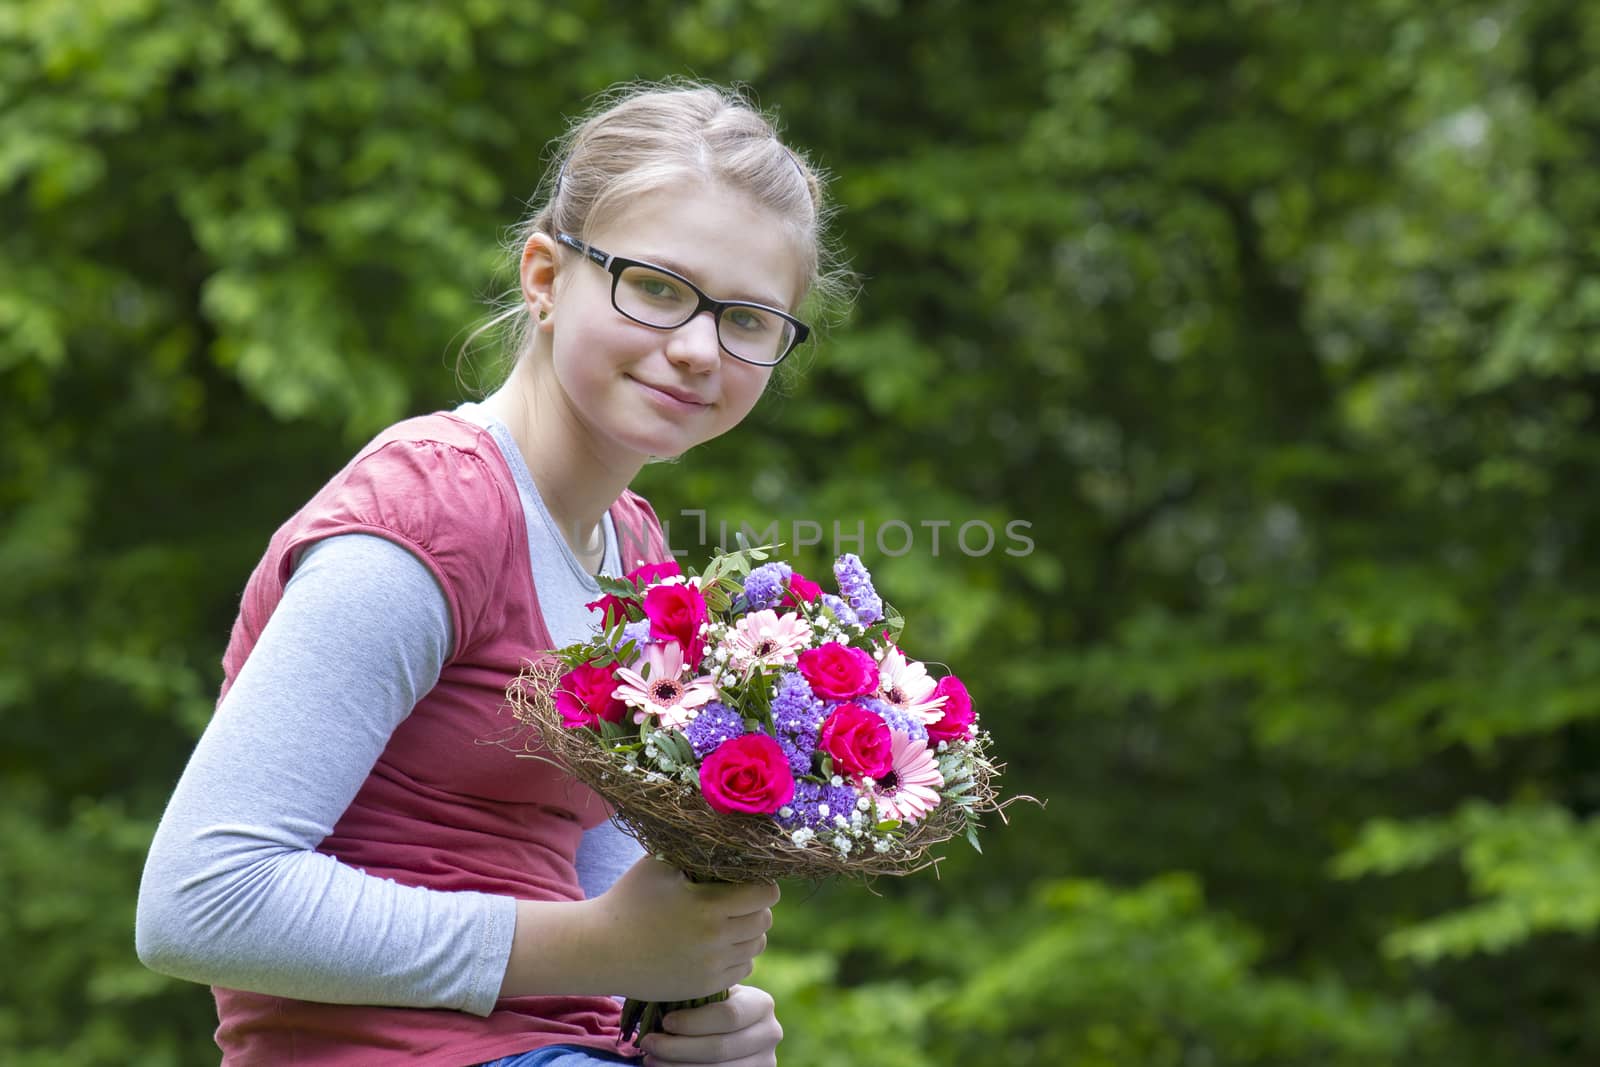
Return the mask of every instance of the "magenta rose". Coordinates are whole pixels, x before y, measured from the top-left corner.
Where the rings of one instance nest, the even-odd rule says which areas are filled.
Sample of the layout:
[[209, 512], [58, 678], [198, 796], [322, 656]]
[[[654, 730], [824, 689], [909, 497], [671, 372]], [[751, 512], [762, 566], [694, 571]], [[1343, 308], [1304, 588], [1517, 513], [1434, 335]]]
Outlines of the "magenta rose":
[[651, 639], [660, 641], [675, 640], [684, 651], [684, 660], [692, 669], [698, 665], [703, 651], [703, 639], [699, 629], [708, 616], [706, 603], [697, 588], [688, 584], [659, 585], [648, 590], [644, 599], [644, 611], [651, 624]]
[[824, 699], [843, 701], [875, 691], [880, 683], [877, 663], [864, 651], [834, 641], [802, 652], [798, 655], [798, 668], [809, 684], [814, 694]]
[[[603, 619], [603, 625], [609, 628], [620, 622], [636, 621], [639, 617], [637, 602], [615, 594], [606, 594], [596, 601], [585, 603], [588, 610], [601, 612]], [[624, 578], [632, 582], [636, 588], [643, 588], [662, 578], [679, 575], [681, 571], [678, 564], [672, 559], [661, 563], [642, 563], [625, 574]]]
[[680, 576], [681, 572], [679, 565], [673, 559], [658, 563], [642, 563], [634, 569], [627, 572], [624, 577], [632, 582], [638, 587], [642, 588], [666, 577]]
[[618, 684], [609, 669], [586, 664], [576, 668], [562, 676], [555, 694], [556, 705], [562, 716], [564, 728], [595, 727], [601, 719], [620, 723], [626, 710], [625, 704], [611, 696]]
[[633, 602], [614, 594], [606, 594], [599, 599], [584, 605], [588, 610], [601, 612], [603, 619], [603, 625], [608, 628], [620, 622], [632, 621], [631, 617], [634, 607]]
[[767, 734], [750, 733], [724, 741], [706, 757], [699, 770], [702, 794], [712, 809], [724, 813], [773, 814], [793, 799], [795, 782], [786, 757], [777, 741]]
[[812, 603], [818, 599], [821, 593], [821, 586], [797, 572], [793, 572], [788, 582], [787, 591], [781, 603], [784, 606], [798, 606], [799, 602]]
[[936, 745], [940, 741], [965, 740], [972, 735], [974, 723], [974, 712], [970, 696], [964, 684], [954, 675], [940, 678], [932, 695], [946, 697], [942, 718], [927, 726], [930, 745]]
[[819, 740], [819, 747], [832, 757], [836, 769], [853, 776], [885, 777], [892, 768], [892, 736], [889, 727], [879, 715], [854, 703], [846, 703], [837, 707], [822, 724]]

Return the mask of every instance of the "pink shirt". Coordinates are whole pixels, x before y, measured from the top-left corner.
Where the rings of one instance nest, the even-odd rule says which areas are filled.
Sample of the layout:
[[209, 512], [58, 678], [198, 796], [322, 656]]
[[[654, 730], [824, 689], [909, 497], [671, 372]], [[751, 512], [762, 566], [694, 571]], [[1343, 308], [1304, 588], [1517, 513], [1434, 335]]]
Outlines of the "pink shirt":
[[[404, 885], [542, 900], [582, 900], [574, 862], [581, 834], [607, 817], [608, 809], [594, 792], [539, 761], [519, 758], [500, 743], [517, 731], [504, 702], [506, 687], [525, 665], [553, 644], [539, 609], [522, 506], [510, 471], [488, 431], [452, 415], [438, 414], [402, 422], [380, 434], [275, 534], [249, 581], [223, 662], [226, 693], [281, 598], [298, 549], [335, 534], [364, 533], [387, 538], [414, 553], [436, 577], [449, 605], [455, 644], [437, 683], [395, 731], [363, 786], [319, 850], [366, 872]], [[561, 1042], [615, 1050], [620, 1009], [612, 998], [567, 996], [502, 998], [486, 1018], [458, 1011], [322, 1004], [215, 987], [220, 1023], [216, 1036], [226, 1064], [310, 1064], [342, 1067], [395, 1061], [456, 1067]], [[625, 564], [667, 559], [659, 523], [646, 501], [629, 490], [610, 508]]]

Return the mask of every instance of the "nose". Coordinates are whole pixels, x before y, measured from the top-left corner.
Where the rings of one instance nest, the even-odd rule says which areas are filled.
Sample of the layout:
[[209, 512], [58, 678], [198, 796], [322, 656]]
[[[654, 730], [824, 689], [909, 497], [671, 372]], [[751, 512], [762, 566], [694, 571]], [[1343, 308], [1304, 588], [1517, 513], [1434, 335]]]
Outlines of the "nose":
[[672, 331], [665, 351], [669, 360], [691, 371], [704, 373], [721, 364], [721, 351], [714, 314], [709, 309], [695, 315], [686, 323]]

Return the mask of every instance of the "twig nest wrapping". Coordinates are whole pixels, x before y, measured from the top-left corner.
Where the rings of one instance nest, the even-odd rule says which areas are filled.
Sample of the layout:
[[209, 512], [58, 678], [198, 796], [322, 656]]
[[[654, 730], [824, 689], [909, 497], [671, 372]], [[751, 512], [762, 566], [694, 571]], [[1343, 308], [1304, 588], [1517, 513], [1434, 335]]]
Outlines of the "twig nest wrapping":
[[882, 875], [905, 875], [937, 865], [938, 858], [929, 853], [935, 846], [966, 833], [976, 813], [1002, 812], [1007, 803], [998, 801], [995, 784], [1000, 768], [986, 760], [987, 735], [963, 743], [973, 746], [968, 804], [942, 803], [896, 835], [886, 851], [878, 851], [867, 837], [846, 853], [821, 839], [801, 834], [802, 844], [770, 815], [720, 813], [712, 809], [694, 784], [631, 764], [622, 755], [608, 749], [597, 734], [585, 728], [565, 728], [553, 696], [564, 669], [556, 659], [548, 657], [528, 666], [508, 689], [508, 701], [517, 720], [530, 729], [523, 741], [526, 756], [550, 759], [613, 806], [615, 822], [649, 851], [700, 881], [748, 882], [787, 879], [816, 880], [845, 877], [868, 881]]

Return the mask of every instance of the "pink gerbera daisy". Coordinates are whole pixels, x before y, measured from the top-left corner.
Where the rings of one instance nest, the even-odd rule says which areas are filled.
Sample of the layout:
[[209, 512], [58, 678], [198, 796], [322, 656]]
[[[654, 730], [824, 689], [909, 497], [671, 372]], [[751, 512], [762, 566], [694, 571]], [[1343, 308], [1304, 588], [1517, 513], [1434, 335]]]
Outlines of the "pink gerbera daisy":
[[758, 666], [792, 666], [797, 662], [799, 652], [806, 648], [810, 639], [810, 626], [796, 614], [788, 613], [781, 614], [769, 609], [752, 612], [739, 619], [726, 641], [734, 667], [743, 670]]
[[881, 817], [898, 820], [906, 824], [915, 823], [940, 803], [938, 789], [945, 785], [933, 753], [923, 741], [913, 739], [903, 731], [895, 730], [892, 734], [892, 769], [889, 775], [874, 784], [878, 812]]
[[946, 697], [942, 695], [935, 696], [936, 682], [921, 662], [907, 659], [897, 647], [889, 646], [879, 661], [880, 699], [906, 713], [920, 717], [926, 723], [937, 722], [942, 716]]
[[681, 728], [693, 719], [695, 710], [709, 702], [715, 695], [715, 686], [707, 676], [684, 680], [685, 668], [681, 646], [675, 641], [649, 644], [643, 661], [648, 667], [648, 676], [632, 668], [619, 668], [615, 674], [622, 683], [614, 690], [613, 697], [634, 708], [634, 723], [643, 723], [648, 715], [656, 716], [662, 728]]

